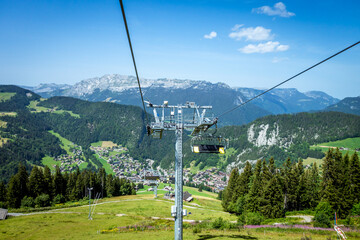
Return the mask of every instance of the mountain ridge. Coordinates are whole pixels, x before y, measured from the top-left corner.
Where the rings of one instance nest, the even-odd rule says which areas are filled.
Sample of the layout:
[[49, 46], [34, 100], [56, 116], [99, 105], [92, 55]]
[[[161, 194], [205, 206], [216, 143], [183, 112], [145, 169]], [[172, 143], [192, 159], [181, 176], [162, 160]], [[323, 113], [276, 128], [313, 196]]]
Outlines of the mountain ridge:
[[333, 105], [329, 106], [324, 110], [326, 111], [335, 111], [347, 113], [351, 114], [360, 115], [360, 96], [356, 97], [349, 97], [345, 98], [339, 102]]
[[[213, 105], [213, 111], [215, 115], [221, 114], [225, 108], [230, 109], [241, 104], [250, 98], [262, 92], [260, 89], [237, 87], [233, 88], [223, 82], [213, 83], [207, 81], [173, 79], [162, 78], [156, 79], [148, 79], [142, 78], [141, 82], [144, 98], [154, 103], [162, 103], [165, 99], [173, 104], [181, 104], [187, 101], [193, 101], [200, 105]], [[303, 93], [294, 88], [284, 89], [276, 89], [247, 104], [245, 108], [231, 115], [225, 116], [222, 125], [232, 125], [245, 124], [265, 115], [302, 112], [322, 110], [328, 106], [337, 103], [339, 99], [334, 98], [324, 92], [314, 91]], [[101, 77], [90, 78], [81, 81], [73, 85], [60, 85], [56, 89], [56, 84], [42, 85], [35, 87], [26, 87], [44, 97], [59, 96], [68, 96], [90, 101], [101, 101], [114, 102], [129, 105], [134, 105], [141, 106], [137, 81], [134, 76], [114, 74], [108, 74]]]

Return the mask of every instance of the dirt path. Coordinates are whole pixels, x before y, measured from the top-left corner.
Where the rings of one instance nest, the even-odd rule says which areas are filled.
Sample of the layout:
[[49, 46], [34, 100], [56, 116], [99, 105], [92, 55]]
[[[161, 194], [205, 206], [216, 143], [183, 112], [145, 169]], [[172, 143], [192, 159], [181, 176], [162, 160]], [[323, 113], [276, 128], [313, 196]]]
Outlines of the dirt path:
[[325, 146], [317, 146], [315, 147], [325, 148], [329, 148], [336, 149], [338, 147]]
[[312, 221], [313, 217], [314, 216], [306, 215], [296, 215], [292, 216], [285, 216], [288, 218], [301, 218], [304, 219], [300, 222], [306, 223], [310, 223]]

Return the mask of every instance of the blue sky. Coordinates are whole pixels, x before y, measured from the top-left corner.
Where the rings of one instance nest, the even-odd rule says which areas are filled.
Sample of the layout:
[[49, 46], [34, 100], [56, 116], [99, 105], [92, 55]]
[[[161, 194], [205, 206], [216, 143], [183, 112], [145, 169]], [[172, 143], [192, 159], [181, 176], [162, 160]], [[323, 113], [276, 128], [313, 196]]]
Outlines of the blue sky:
[[[140, 77], [147, 78], [171, 78], [201, 80], [213, 82], [225, 82], [231, 86], [268, 88], [303, 70], [311, 65], [360, 40], [360, 0], [325, 1], [275, 1], [237, 0], [209, 1], [195, 0], [189, 1], [161, 0], [124, 0], [125, 9]], [[58, 1], [54, 0], [40, 1], [0, 1], [0, 84], [35, 85], [42, 83], [62, 83], [73, 84], [83, 79], [115, 73], [130, 75], [134, 75], [132, 63], [118, 0], [90, 1]], [[339, 98], [360, 95], [360, 45], [282, 86], [297, 88], [301, 91], [320, 90]]]

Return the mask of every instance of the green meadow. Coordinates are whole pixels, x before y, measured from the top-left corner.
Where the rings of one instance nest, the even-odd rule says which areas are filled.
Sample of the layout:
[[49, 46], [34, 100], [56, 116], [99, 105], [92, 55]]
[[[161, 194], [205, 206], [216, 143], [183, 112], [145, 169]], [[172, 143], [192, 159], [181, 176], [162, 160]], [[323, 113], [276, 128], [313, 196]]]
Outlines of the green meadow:
[[[170, 214], [170, 208], [174, 201], [162, 199], [162, 194], [155, 200], [153, 195], [145, 194], [109, 198], [102, 200], [96, 205], [92, 220], [87, 219], [89, 210], [88, 205], [83, 206], [50, 210], [46, 212], [34, 212], [29, 215], [10, 217], [4, 221], [0, 221], [0, 239], [141, 239], [146, 238], [147, 240], [174, 239], [174, 223]], [[212, 221], [220, 217], [231, 222], [236, 222], [237, 217], [221, 210], [221, 201], [214, 199], [195, 195], [196, 204], [192, 203], [184, 203], [184, 208], [192, 213], [184, 218], [184, 239], [258, 239], [262, 240], [269, 239], [304, 239], [305, 236], [312, 240], [329, 239], [336, 239], [336, 235], [334, 231], [321, 231], [298, 229], [280, 229], [276, 228], [256, 229], [247, 229], [239, 228], [231, 230], [224, 230], [204, 229], [200, 231], [194, 231], [194, 226], [187, 221], [193, 220], [198, 221]], [[360, 238], [360, 233], [348, 233], [348, 240]], [[293, 218], [292, 222], [299, 222]], [[152, 229], [145, 227], [152, 226]]]
[[348, 138], [343, 140], [335, 141], [330, 142], [322, 143], [315, 145], [311, 146], [311, 149], [319, 149], [325, 153], [330, 149], [339, 148], [346, 148], [349, 150], [341, 150], [339, 151], [343, 154], [349, 153], [348, 154], [352, 155], [355, 151], [355, 149], [360, 149], [360, 137], [356, 137], [358, 138]]
[[[54, 109], [38, 106], [39, 101], [31, 101], [29, 105], [28, 104], [28, 108], [32, 110], [32, 112], [49, 112], [58, 114], [69, 113], [72, 117], [79, 118], [80, 118], [80, 115], [78, 114], [73, 113], [72, 111], [62, 110], [58, 110], [56, 106]], [[42, 101], [46, 99], [44, 99], [39, 100]]]
[[1, 92], [0, 95], [0, 102], [4, 102], [10, 99], [15, 95], [16, 95], [16, 93], [8, 92]]

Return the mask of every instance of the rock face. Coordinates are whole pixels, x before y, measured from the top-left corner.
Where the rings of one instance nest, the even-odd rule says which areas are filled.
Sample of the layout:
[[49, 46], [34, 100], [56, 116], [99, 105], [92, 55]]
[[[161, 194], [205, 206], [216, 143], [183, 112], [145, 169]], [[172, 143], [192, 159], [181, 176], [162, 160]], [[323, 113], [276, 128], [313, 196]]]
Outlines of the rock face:
[[269, 135], [267, 132], [269, 128], [269, 124], [261, 124], [258, 128], [257, 138], [255, 138], [255, 134], [254, 129], [255, 125], [253, 123], [248, 130], [248, 141], [254, 144], [254, 145], [258, 147], [265, 146], [271, 146], [277, 144], [277, 138], [279, 134], [279, 127], [275, 122], [276, 128], [271, 131], [269, 131]]
[[[313, 144], [360, 136], [360, 121], [359, 116], [337, 112], [318, 112], [316, 113], [304, 113], [277, 115], [267, 116], [257, 120], [244, 126], [232, 127], [231, 131], [226, 131], [227, 129], [222, 133], [230, 139], [230, 143], [237, 151], [227, 167], [228, 172], [235, 166], [241, 169], [248, 160], [252, 164], [261, 159], [268, 159], [274, 157], [279, 166], [289, 157], [292, 159], [307, 158], [311, 152], [309, 146]], [[310, 154], [317, 154], [313, 152]]]

